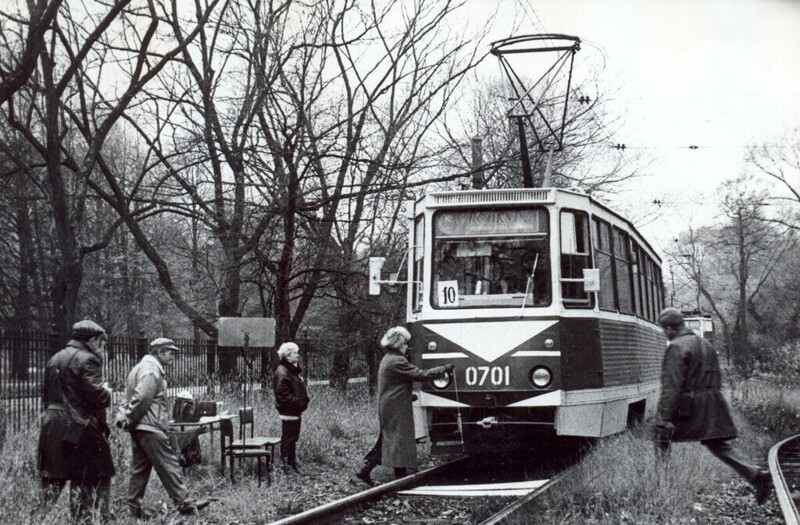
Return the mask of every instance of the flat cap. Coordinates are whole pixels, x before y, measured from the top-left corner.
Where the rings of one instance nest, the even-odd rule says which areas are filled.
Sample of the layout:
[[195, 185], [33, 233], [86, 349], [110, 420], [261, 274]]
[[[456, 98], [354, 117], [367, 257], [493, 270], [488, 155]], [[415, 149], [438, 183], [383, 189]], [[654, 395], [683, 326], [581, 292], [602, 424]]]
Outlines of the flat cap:
[[658, 320], [658, 324], [664, 327], [668, 326], [671, 327], [675, 327], [679, 326], [684, 323], [684, 319], [682, 313], [678, 309], [672, 308], [665, 308], [659, 315]]
[[100, 335], [105, 335], [106, 331], [98, 324], [90, 320], [82, 320], [75, 323], [72, 327], [72, 337], [80, 337], [82, 336], [90, 338]]
[[150, 347], [153, 348], [157, 347], [161, 347], [174, 350], [179, 352], [179, 348], [175, 344], [173, 340], [168, 338], [162, 337], [158, 337], [160, 338], [155, 339], [150, 343]]

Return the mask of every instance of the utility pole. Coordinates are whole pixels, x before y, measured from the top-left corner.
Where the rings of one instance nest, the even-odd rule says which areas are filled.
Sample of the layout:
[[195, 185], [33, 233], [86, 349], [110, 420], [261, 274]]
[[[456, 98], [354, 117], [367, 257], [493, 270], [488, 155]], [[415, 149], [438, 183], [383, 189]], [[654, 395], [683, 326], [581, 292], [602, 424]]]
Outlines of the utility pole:
[[471, 139], [472, 149], [471, 148], [472, 158], [472, 185], [473, 189], [483, 189], [485, 181], [483, 171], [482, 138], [476, 136]]

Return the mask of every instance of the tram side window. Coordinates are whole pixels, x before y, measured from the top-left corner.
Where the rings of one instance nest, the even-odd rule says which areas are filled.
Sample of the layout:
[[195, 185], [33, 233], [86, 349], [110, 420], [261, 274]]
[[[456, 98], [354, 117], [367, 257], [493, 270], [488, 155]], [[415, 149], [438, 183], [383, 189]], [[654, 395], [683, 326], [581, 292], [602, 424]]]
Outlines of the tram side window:
[[422, 308], [423, 294], [422, 286], [424, 263], [424, 231], [425, 225], [424, 216], [420, 216], [415, 222], [414, 229], [414, 246], [412, 247], [413, 261], [413, 274], [412, 291], [413, 311], [418, 311]]
[[647, 277], [647, 282], [650, 300], [649, 320], [656, 322], [658, 313], [657, 311], [658, 305], [657, 287], [655, 284], [655, 265], [652, 260], [648, 258], [647, 264], [648, 268]]
[[657, 292], [657, 298], [656, 319], [660, 312], [664, 307], [664, 287], [662, 274], [661, 269], [657, 264], [654, 264], [655, 270], [655, 284]]
[[[578, 279], [583, 278], [583, 270], [591, 267], [589, 220], [587, 213], [566, 210], [561, 212], [560, 220], [561, 248], [561, 279]], [[584, 284], [580, 282], [567, 282], [561, 282], [563, 303], [565, 307], [593, 307], [593, 295], [584, 291]]]
[[641, 248], [635, 241], [631, 240], [631, 258], [633, 265], [633, 299], [636, 309], [636, 314], [640, 317], [645, 317], [644, 311], [645, 307], [645, 302], [642, 284], [642, 273], [644, 270], [644, 259]]
[[627, 233], [616, 227], [613, 230], [614, 239], [613, 248], [616, 270], [615, 274], [616, 280], [616, 286], [619, 304], [619, 311], [625, 313], [634, 313], [631, 282], [631, 265], [629, 251], [629, 239]]
[[602, 220], [594, 219], [594, 226], [593, 230], [594, 236], [595, 257], [596, 265], [599, 270], [600, 276], [600, 290], [598, 294], [600, 308], [610, 310], [616, 310], [615, 297], [615, 283], [613, 267], [612, 243], [610, 225]]
[[652, 300], [648, 283], [647, 275], [649, 271], [649, 259], [643, 249], [640, 252], [640, 266], [639, 285], [641, 290], [642, 300], [643, 303], [641, 316], [646, 319], [650, 319], [650, 316]]

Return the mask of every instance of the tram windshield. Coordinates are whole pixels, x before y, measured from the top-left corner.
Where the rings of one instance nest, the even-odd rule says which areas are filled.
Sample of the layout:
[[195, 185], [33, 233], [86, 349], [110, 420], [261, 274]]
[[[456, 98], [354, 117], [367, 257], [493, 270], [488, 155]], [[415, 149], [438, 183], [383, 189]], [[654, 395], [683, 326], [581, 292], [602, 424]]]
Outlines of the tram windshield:
[[434, 243], [432, 301], [435, 307], [445, 308], [500, 307], [547, 306], [552, 300], [548, 221], [547, 211], [543, 208], [531, 209], [483, 210], [440, 212], [434, 218]]

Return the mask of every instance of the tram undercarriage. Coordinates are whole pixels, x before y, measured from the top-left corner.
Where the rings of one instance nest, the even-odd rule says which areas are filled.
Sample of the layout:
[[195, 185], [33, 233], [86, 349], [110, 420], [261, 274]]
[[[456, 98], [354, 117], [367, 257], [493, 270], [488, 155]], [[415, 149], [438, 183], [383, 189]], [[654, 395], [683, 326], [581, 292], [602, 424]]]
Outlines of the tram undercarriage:
[[549, 446], [554, 439], [563, 440], [571, 438], [597, 438], [618, 433], [633, 423], [641, 421], [654, 410], [656, 392], [652, 391], [640, 398], [616, 400], [612, 402], [565, 406], [525, 407], [477, 407], [447, 408], [417, 406], [418, 414], [417, 423], [425, 428], [417, 428], [417, 436], [430, 438], [433, 454], [455, 453], [459, 452], [467, 454], [516, 451], [538, 445]]

